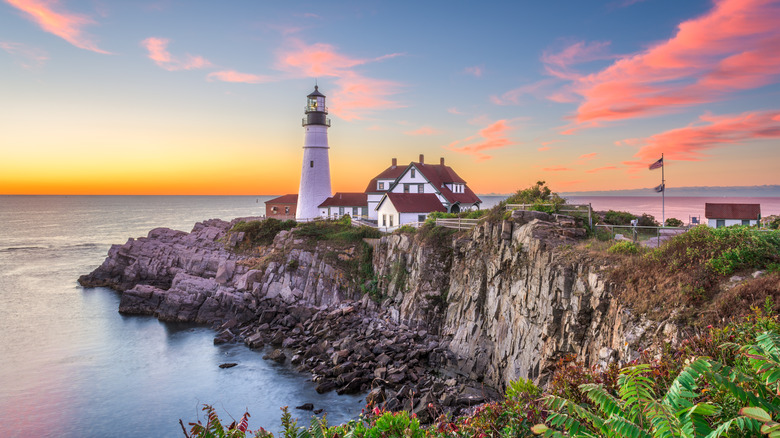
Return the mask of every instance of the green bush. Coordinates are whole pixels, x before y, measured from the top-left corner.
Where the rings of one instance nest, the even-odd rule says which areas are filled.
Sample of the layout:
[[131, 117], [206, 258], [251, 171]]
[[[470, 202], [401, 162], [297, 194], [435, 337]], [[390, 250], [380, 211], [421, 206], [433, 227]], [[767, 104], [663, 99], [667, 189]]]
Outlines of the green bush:
[[632, 213], [621, 211], [610, 210], [605, 213], [604, 220], [605, 224], [618, 225], [630, 225], [631, 221], [635, 219], [635, 217]]
[[525, 189], [518, 190], [518, 191], [499, 204], [503, 210], [507, 204], [532, 204], [531, 210], [541, 211], [549, 213], [558, 213], [561, 207], [566, 203], [565, 199], [561, 197], [550, 189], [544, 181], [537, 181], [536, 184]]
[[665, 226], [670, 227], [681, 227], [684, 225], [683, 221], [675, 218], [667, 218], [665, 222]]
[[620, 241], [610, 247], [607, 251], [613, 254], [630, 254], [632, 255], [639, 254], [641, 247], [637, 244], [631, 241]]
[[659, 222], [655, 220], [654, 216], [644, 213], [642, 215], [638, 217], [638, 221], [637, 225], [640, 226], [656, 227], [661, 226]]
[[330, 220], [315, 221], [302, 223], [292, 232], [297, 236], [304, 237], [316, 240], [326, 240], [348, 242], [356, 242], [366, 238], [376, 238], [381, 237], [381, 232], [374, 228], [365, 226], [355, 227], [350, 224], [350, 217], [346, 216], [336, 221]]
[[770, 231], [762, 232], [739, 226], [731, 227], [711, 228], [705, 225], [699, 225], [685, 233], [674, 237], [663, 246], [652, 252], [651, 258], [666, 265], [672, 270], [694, 270], [701, 266], [711, 273], [719, 275], [729, 275], [740, 269], [762, 269], [780, 261], [780, 231]]
[[273, 218], [269, 218], [261, 221], [251, 221], [247, 222], [241, 221], [235, 224], [228, 232], [245, 232], [244, 241], [250, 246], [267, 245], [271, 244], [278, 233], [283, 230], [289, 230], [293, 228], [298, 224], [293, 220], [287, 220], [283, 222]]

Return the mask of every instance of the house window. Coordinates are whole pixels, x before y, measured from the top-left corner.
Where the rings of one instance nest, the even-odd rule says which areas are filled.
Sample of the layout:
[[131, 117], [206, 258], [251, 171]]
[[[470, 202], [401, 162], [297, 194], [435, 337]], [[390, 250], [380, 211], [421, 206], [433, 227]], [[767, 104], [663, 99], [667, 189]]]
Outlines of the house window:
[[378, 190], [384, 190], [384, 182], [378, 182]]
[[425, 222], [426, 219], [426, 215], [424, 214], [420, 214], [422, 215], [418, 215], [418, 222]]
[[410, 174], [411, 172], [411, 178], [415, 178], [416, 174], [416, 170], [413, 168], [412, 167]]
[[403, 193], [410, 193], [410, 184], [404, 184], [404, 189]]
[[312, 161], [314, 160], [310, 161], [310, 167], [313, 168], [314, 166], [314, 161]]
[[716, 222], [716, 228], [725, 227], [725, 220], [723, 219], [717, 219]]
[[368, 215], [367, 211], [367, 207], [361, 207], [361, 211], [363, 216], [367, 216]]
[[353, 207], [352, 210], [352, 214], [353, 216], [357, 216], [358, 214], [358, 207]]
[[424, 186], [423, 184], [419, 184], [418, 187], [418, 193], [424, 193]]
[[742, 225], [747, 226], [751, 225], [750, 224], [750, 220], [742, 220]]
[[344, 214], [344, 207], [339, 207], [339, 216], [343, 216]]
[[289, 214], [289, 206], [286, 206], [285, 209], [285, 214]]
[[389, 217], [389, 226], [392, 227], [393, 227], [393, 220], [394, 216], [392, 213]]
[[382, 226], [385, 227], [387, 226], [387, 216], [385, 213], [382, 218]]
[[277, 213], [278, 209], [278, 207], [277, 206], [273, 206], [271, 210], [272, 210], [273, 213]]

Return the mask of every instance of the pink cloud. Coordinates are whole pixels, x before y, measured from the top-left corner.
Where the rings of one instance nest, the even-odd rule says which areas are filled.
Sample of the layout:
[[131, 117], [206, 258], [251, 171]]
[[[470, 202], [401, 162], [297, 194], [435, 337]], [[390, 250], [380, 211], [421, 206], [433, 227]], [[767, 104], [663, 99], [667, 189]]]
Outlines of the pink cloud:
[[543, 171], [552, 172], [572, 171], [573, 169], [560, 166], [553, 166], [555, 167], [542, 168]]
[[527, 84], [504, 93], [500, 96], [490, 96], [490, 101], [497, 105], [504, 105], [519, 104], [524, 96], [529, 95], [539, 99], [544, 98], [551, 92], [550, 88], [559, 81], [552, 79], [543, 79], [533, 83]]
[[404, 132], [404, 134], [412, 136], [432, 135], [441, 133], [442, 132], [429, 126], [423, 126], [415, 130], [409, 131]]
[[474, 156], [477, 161], [483, 161], [493, 158], [489, 155], [483, 151], [504, 148], [516, 143], [508, 138], [508, 134], [514, 129], [509, 125], [507, 121], [502, 119], [495, 122], [480, 131], [476, 134], [449, 144], [445, 148], [455, 152]]
[[552, 148], [548, 146], [542, 146], [544, 147], [540, 147], [536, 149], [541, 152], [550, 150]]
[[242, 83], [253, 84], [272, 82], [274, 79], [268, 76], [257, 75], [253, 74], [243, 73], [231, 70], [224, 70], [222, 71], [212, 72], [207, 75], [207, 79], [210, 81], [217, 80], [225, 82]]
[[393, 81], [370, 78], [358, 72], [355, 67], [392, 58], [403, 55], [398, 53], [391, 54], [371, 59], [355, 58], [342, 54], [329, 44], [319, 43], [308, 45], [296, 40], [291, 40], [292, 47], [279, 52], [276, 65], [277, 69], [302, 77], [333, 77], [338, 88], [334, 91], [329, 105], [332, 113], [347, 120], [362, 118], [365, 113], [380, 109], [398, 108], [402, 106], [397, 102], [389, 98], [400, 91], [401, 85]]
[[587, 173], [599, 173], [604, 171], [615, 170], [619, 169], [615, 166], [603, 166], [605, 167], [600, 167], [584, 171]]
[[85, 15], [66, 11], [59, 7], [56, 0], [47, 1], [43, 0], [5, 0], [11, 5], [24, 12], [28, 18], [35, 22], [45, 31], [53, 34], [65, 40], [71, 44], [79, 48], [103, 54], [111, 54], [99, 48], [90, 35], [84, 33], [82, 28], [96, 23], [93, 19]]
[[545, 57], [550, 74], [570, 80], [571, 84], [563, 90], [579, 95], [582, 101], [575, 114], [574, 123], [585, 126], [592, 122], [618, 120], [650, 116], [672, 112], [680, 108], [720, 100], [729, 92], [760, 87], [775, 82], [780, 72], [780, 32], [780, 5], [776, 1], [758, 0], [715, 0], [713, 8], [704, 15], [680, 23], [676, 34], [668, 40], [660, 42], [639, 53], [621, 57], [605, 69], [585, 76], [567, 69], [568, 63], [578, 58], [565, 51], [556, 57]]
[[160, 67], [169, 71], [198, 69], [203, 68], [210, 67], [212, 63], [200, 56], [185, 55], [187, 57], [183, 60], [175, 58], [168, 52], [167, 47], [171, 40], [161, 38], [151, 37], [142, 41], [141, 45], [149, 51], [148, 57], [156, 63]]
[[463, 115], [464, 113], [460, 111], [455, 107], [449, 107], [451, 108], [447, 108], [447, 112], [451, 114], [458, 115]]
[[659, 158], [663, 152], [665, 160], [698, 161], [705, 157], [706, 151], [714, 148], [729, 145], [743, 144], [752, 140], [775, 138], [780, 138], [780, 110], [758, 112], [748, 112], [734, 115], [714, 116], [708, 114], [700, 117], [700, 121], [704, 123], [671, 130], [642, 139], [633, 139], [625, 140], [631, 144], [642, 145], [635, 156], [645, 161], [623, 163], [632, 166], [647, 166]]
[[483, 67], [479, 66], [470, 66], [472, 67], [467, 67], [464, 69], [464, 73], [467, 74], [477, 77], [481, 77], [484, 71]]
[[27, 69], [32, 69], [42, 67], [49, 58], [47, 53], [41, 49], [31, 47], [21, 43], [9, 42], [0, 42], [0, 48], [17, 58], [18, 61], [21, 66]]
[[579, 157], [578, 161], [580, 162], [584, 162], [589, 161], [595, 158], [598, 154], [596, 153], [587, 153], [589, 154], [584, 154]]

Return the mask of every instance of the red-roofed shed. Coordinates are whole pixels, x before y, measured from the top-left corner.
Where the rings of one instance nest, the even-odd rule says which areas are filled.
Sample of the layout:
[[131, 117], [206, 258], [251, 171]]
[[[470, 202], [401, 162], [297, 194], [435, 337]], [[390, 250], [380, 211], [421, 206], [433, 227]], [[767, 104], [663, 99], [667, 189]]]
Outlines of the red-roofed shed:
[[266, 208], [266, 218], [273, 218], [281, 220], [295, 219], [298, 196], [297, 194], [288, 194], [270, 200], [265, 202]]
[[323, 203], [319, 205], [320, 213], [321, 217], [327, 217], [338, 218], [347, 215], [354, 217], [366, 217], [368, 213], [367, 199], [368, 195], [365, 193], [358, 193], [338, 192], [332, 196], [326, 199]]
[[708, 220], [709, 226], [717, 228], [719, 227], [737, 225], [757, 225], [760, 219], [760, 204], [741, 204], [719, 203], [705, 203], [705, 216]]
[[383, 197], [377, 206], [378, 218], [378, 226], [381, 228], [394, 229], [403, 224], [424, 221], [430, 212], [445, 212], [447, 211], [440, 201], [437, 195], [430, 193], [398, 193], [388, 192]]

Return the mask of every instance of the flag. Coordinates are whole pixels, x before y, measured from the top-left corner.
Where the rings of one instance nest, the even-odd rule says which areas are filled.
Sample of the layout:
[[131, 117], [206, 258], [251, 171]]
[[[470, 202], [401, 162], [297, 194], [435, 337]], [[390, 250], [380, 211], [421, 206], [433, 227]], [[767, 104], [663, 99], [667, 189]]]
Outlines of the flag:
[[665, 191], [665, 184], [662, 184], [654, 188], [655, 191], [660, 193]]
[[657, 169], [663, 167], [664, 163], [663, 162], [663, 157], [649, 166], [649, 170], [652, 170]]

